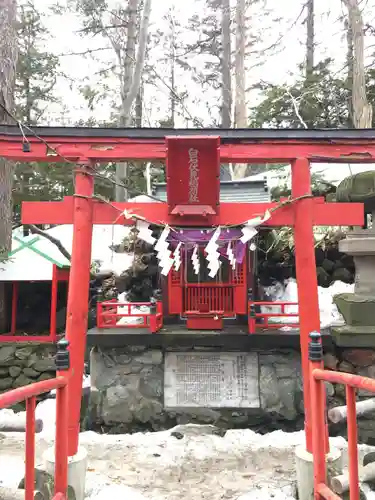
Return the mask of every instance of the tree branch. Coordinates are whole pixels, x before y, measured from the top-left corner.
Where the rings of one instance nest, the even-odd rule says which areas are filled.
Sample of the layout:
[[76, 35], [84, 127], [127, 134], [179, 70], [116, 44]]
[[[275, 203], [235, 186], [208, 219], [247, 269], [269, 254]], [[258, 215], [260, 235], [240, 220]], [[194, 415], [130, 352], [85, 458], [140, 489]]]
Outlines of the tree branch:
[[71, 260], [71, 255], [62, 244], [60, 241], [42, 230], [35, 226], [30, 224], [28, 227], [29, 228], [31, 233], [33, 234], [37, 234], [45, 238], [55, 245], [59, 250], [64, 257], [70, 262]]
[[298, 104], [296, 100], [293, 96], [290, 91], [287, 91], [286, 93], [290, 98], [296, 115], [298, 119], [304, 128], [307, 129], [308, 127], [306, 123], [303, 119], [300, 113]]

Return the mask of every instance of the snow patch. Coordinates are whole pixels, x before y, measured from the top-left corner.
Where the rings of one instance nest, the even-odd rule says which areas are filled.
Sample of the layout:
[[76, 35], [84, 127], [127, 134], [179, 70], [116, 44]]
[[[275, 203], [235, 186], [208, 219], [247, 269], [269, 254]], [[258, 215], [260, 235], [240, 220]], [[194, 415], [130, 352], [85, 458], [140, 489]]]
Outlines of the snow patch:
[[295, 500], [296, 497], [294, 495], [292, 486], [287, 486], [283, 488], [278, 489], [276, 484], [273, 486], [257, 487], [244, 494], [240, 496], [237, 500], [291, 500]]
[[[147, 314], [150, 312], [150, 308], [147, 306], [118, 306], [117, 309], [117, 314], [131, 314]], [[118, 320], [116, 324], [119, 325], [140, 324], [144, 323], [143, 317], [135, 316], [131, 317], [131, 316], [126, 317], [124, 316]]]
[[[86, 478], [86, 500], [121, 500], [125, 498], [131, 500], [172, 500], [200, 498], [243, 500], [294, 500], [295, 473], [294, 468], [294, 447], [304, 444], [304, 431], [292, 433], [277, 431], [262, 436], [248, 429], [240, 430], [230, 430], [222, 437], [207, 432], [204, 426], [187, 424], [181, 440], [172, 435], [173, 429], [161, 432], [120, 435], [100, 435], [93, 432], [80, 433], [80, 443], [89, 451], [89, 465]], [[5, 459], [0, 471], [0, 484], [10, 487], [17, 485], [24, 469], [23, 455], [24, 434], [13, 434], [8, 443], [8, 434], [2, 442], [2, 452]], [[54, 438], [37, 435], [37, 451], [53, 444]], [[348, 443], [342, 438], [332, 438], [329, 444], [346, 452]], [[360, 455], [371, 447], [359, 445]], [[362, 486], [367, 493], [367, 486]]]
[[[344, 320], [333, 301], [334, 296], [341, 293], [350, 293], [354, 292], [354, 284], [347, 284], [340, 281], [336, 281], [327, 288], [318, 287], [319, 304], [321, 324], [321, 329], [344, 324]], [[283, 283], [277, 282], [270, 286], [265, 288], [265, 293], [268, 301], [277, 302], [298, 302], [298, 291], [297, 282], [294, 278], [290, 278]], [[298, 317], [273, 317], [269, 318], [269, 323], [298, 323]], [[269, 314], [274, 313], [280, 313], [280, 306], [261, 306], [261, 312]], [[285, 313], [290, 314], [298, 314], [298, 306], [291, 305], [285, 307]], [[291, 327], [282, 327], [281, 330], [291, 329]]]
[[146, 497], [139, 492], [132, 488], [125, 485], [116, 484], [112, 484], [107, 486], [100, 490], [95, 493], [93, 493], [86, 499], [93, 500], [130, 500], [146, 500]]

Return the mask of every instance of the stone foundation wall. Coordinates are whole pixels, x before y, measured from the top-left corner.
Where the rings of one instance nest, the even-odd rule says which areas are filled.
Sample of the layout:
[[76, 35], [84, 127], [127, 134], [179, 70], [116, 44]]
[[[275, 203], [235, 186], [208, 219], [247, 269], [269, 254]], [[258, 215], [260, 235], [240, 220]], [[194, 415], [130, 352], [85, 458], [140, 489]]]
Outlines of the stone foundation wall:
[[[164, 411], [164, 351], [139, 347], [130, 347], [104, 350], [95, 347], [91, 353], [90, 365], [91, 379], [91, 408], [90, 415], [91, 425], [98, 425], [114, 432], [132, 432], [145, 429], [161, 430], [179, 424], [188, 422], [203, 423], [214, 423], [222, 427], [262, 427], [266, 424], [271, 425], [272, 421], [285, 421], [285, 428], [301, 416], [303, 406], [299, 355], [292, 351], [283, 351], [271, 353], [262, 352], [258, 353], [259, 377], [261, 408], [241, 409], [214, 409], [196, 408], [187, 411], [183, 409]], [[200, 349], [193, 352], [216, 351], [212, 348]], [[174, 351], [190, 351], [189, 348]]]
[[[258, 367], [260, 408], [242, 409], [212, 409], [204, 408], [169, 410], [164, 409], [164, 363], [166, 351], [133, 346], [128, 348], [106, 349], [94, 348], [91, 353], [90, 365], [92, 386], [89, 417], [90, 427], [94, 429], [98, 427], [108, 432], [133, 432], [143, 430], [159, 430], [183, 423], [211, 423], [224, 428], [249, 427], [261, 432], [281, 428], [287, 430], [303, 429], [303, 395], [299, 352], [293, 350], [263, 351], [256, 352]], [[344, 350], [325, 354], [325, 368], [355, 373], [375, 378], [375, 351], [363, 350]], [[371, 416], [359, 421], [359, 434], [362, 441], [375, 443], [375, 419]], [[333, 406], [344, 404], [344, 387], [327, 384], [328, 405]], [[192, 351], [193, 353], [205, 351], [214, 352], [213, 348], [173, 349], [177, 352]], [[343, 427], [334, 426], [331, 430], [333, 434], [343, 432]], [[359, 393], [359, 398], [367, 397], [366, 393]]]
[[54, 360], [55, 352], [55, 347], [50, 345], [42, 344], [12, 344], [8, 343], [0, 348], [0, 393], [38, 381], [49, 379], [55, 377], [55, 364]]

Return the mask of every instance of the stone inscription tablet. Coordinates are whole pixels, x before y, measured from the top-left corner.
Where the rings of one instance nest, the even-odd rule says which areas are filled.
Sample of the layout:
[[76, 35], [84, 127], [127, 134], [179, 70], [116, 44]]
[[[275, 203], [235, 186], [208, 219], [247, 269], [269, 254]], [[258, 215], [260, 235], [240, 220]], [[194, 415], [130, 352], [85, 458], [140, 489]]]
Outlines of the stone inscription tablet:
[[258, 358], [257, 353], [235, 353], [231, 352], [225, 353], [209, 352], [199, 353], [195, 352], [169, 352], [165, 354], [164, 377], [164, 405], [168, 408], [193, 408], [197, 407], [208, 408], [260, 408], [259, 389]]

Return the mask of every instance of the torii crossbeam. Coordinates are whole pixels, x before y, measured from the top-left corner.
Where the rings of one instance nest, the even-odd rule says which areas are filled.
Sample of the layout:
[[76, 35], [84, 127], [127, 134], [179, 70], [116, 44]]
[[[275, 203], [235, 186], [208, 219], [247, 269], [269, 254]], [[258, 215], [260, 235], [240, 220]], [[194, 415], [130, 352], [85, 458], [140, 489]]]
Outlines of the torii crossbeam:
[[[69, 390], [70, 409], [69, 422], [69, 455], [75, 455], [78, 445], [81, 393], [86, 338], [92, 233], [92, 224], [133, 224], [132, 220], [124, 215], [127, 210], [151, 222], [182, 226], [202, 226], [202, 216], [207, 226], [236, 225], [263, 214], [268, 209], [274, 208], [275, 204], [223, 203], [215, 207], [211, 200], [200, 207], [199, 219], [196, 212], [186, 212], [186, 204], [182, 203], [174, 212], [167, 203], [106, 203], [94, 198], [94, 175], [91, 167], [93, 162], [108, 161], [116, 159], [165, 159], [168, 155], [165, 136], [170, 135], [197, 136], [204, 141], [203, 130], [173, 131], [138, 129], [125, 130], [95, 129], [38, 129], [37, 133], [50, 147], [35, 137], [30, 139], [30, 147], [22, 148], [22, 140], [16, 129], [0, 128], [0, 156], [26, 161], [60, 161], [66, 159], [78, 162], [75, 174], [75, 195], [60, 202], [24, 202], [22, 208], [22, 223], [27, 224], [74, 224], [74, 233], [67, 312], [66, 335], [70, 342], [72, 363]], [[277, 210], [266, 224], [273, 226], [289, 225], [294, 228], [300, 326], [300, 334], [304, 392], [306, 440], [307, 451], [312, 451], [311, 432], [310, 381], [308, 354], [309, 333], [320, 328], [313, 230], [313, 225], [364, 225], [364, 212], [362, 204], [335, 204], [311, 197], [310, 161], [361, 162], [375, 162], [375, 131], [335, 131], [217, 130], [209, 131], [207, 139], [222, 138], [217, 157], [221, 161], [244, 162], [290, 162], [292, 167], [292, 198], [296, 201]], [[184, 170], [178, 163], [168, 168]]]

